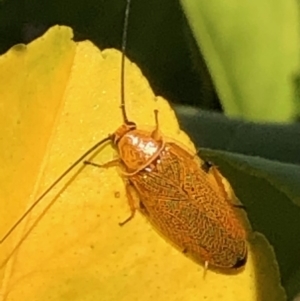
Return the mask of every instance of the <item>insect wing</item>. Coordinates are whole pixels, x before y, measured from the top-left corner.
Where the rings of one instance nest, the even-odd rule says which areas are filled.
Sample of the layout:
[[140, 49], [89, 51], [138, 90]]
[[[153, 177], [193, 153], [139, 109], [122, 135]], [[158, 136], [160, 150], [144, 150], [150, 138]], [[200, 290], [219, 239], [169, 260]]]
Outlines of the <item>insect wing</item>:
[[186, 252], [197, 261], [207, 261], [211, 265], [218, 267], [229, 268], [234, 267], [238, 261], [245, 257], [245, 247], [244, 232], [227, 200], [219, 193], [214, 188], [207, 179], [208, 174], [203, 171], [196, 160], [177, 145], [167, 144], [158, 159], [148, 168], [133, 176], [130, 180], [137, 190], [140, 197], [142, 210], [153, 225], [165, 238], [173, 243], [181, 250]]

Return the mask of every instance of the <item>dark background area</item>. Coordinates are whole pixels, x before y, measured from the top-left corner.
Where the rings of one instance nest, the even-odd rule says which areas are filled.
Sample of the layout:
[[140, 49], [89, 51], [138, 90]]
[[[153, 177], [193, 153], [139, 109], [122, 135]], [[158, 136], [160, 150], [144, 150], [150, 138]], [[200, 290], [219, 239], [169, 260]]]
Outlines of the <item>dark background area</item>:
[[[143, 73], [149, 81], [156, 95], [161, 95], [172, 103], [186, 104], [208, 109], [220, 110], [220, 105], [204, 61], [196, 44], [178, 0], [162, 0], [142, 1], [132, 0], [128, 31], [127, 56], [141, 68]], [[125, 5], [126, 0], [71, 0], [53, 1], [45, 0], [5, 0], [0, 3], [0, 54], [4, 53], [12, 46], [18, 43], [27, 43], [44, 33], [50, 27], [57, 24], [71, 26], [76, 40], [82, 40], [89, 39], [101, 49], [110, 48], [120, 49], [122, 36]]]

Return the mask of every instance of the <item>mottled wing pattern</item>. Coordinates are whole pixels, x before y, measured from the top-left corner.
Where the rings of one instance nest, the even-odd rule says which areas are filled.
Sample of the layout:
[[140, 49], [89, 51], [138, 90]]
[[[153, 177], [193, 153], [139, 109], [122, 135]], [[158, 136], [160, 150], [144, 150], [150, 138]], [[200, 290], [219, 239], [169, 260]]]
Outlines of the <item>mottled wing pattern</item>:
[[178, 146], [173, 144], [167, 144], [156, 161], [144, 170], [131, 177], [130, 181], [137, 191], [148, 218], [161, 234], [171, 241], [182, 250], [187, 252], [196, 259], [202, 261], [207, 261], [212, 265], [220, 267], [233, 267], [240, 259], [245, 257], [246, 248], [243, 229], [236, 217], [232, 207], [225, 198], [223, 194], [218, 192], [207, 179], [207, 174], [193, 157]]

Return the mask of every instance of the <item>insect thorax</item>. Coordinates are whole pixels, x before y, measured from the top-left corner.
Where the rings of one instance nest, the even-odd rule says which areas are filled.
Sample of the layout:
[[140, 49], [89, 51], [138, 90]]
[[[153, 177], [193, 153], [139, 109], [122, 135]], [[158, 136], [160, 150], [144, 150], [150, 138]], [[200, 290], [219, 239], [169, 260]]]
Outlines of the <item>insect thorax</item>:
[[124, 134], [119, 140], [117, 144], [117, 148], [121, 159], [125, 166], [128, 172], [136, 172], [144, 168], [159, 156], [164, 144], [163, 140], [157, 140], [152, 137], [152, 133], [140, 130], [134, 129]]

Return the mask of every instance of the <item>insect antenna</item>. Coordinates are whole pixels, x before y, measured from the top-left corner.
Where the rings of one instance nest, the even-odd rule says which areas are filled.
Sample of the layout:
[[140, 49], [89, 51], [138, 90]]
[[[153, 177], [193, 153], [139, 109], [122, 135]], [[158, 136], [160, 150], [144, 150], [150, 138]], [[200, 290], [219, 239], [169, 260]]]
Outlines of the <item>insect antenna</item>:
[[69, 168], [65, 170], [65, 172], [60, 175], [43, 193], [25, 212], [1, 239], [0, 244], [2, 244], [13, 232], [18, 226], [28, 215], [40, 202], [64, 177], [73, 169], [87, 156], [99, 147], [104, 143], [111, 140], [110, 136], [107, 137], [98, 142], [88, 150], [75, 161]]
[[122, 53], [121, 62], [121, 107], [124, 123], [127, 124], [131, 125], [133, 123], [129, 121], [129, 120], [127, 116], [125, 105], [125, 83], [124, 85], [125, 79], [125, 56], [127, 41], [128, 36], [127, 32], [128, 26], [129, 15], [131, 0], [127, 0], [126, 5], [124, 19], [123, 29], [122, 42], [121, 49]]

